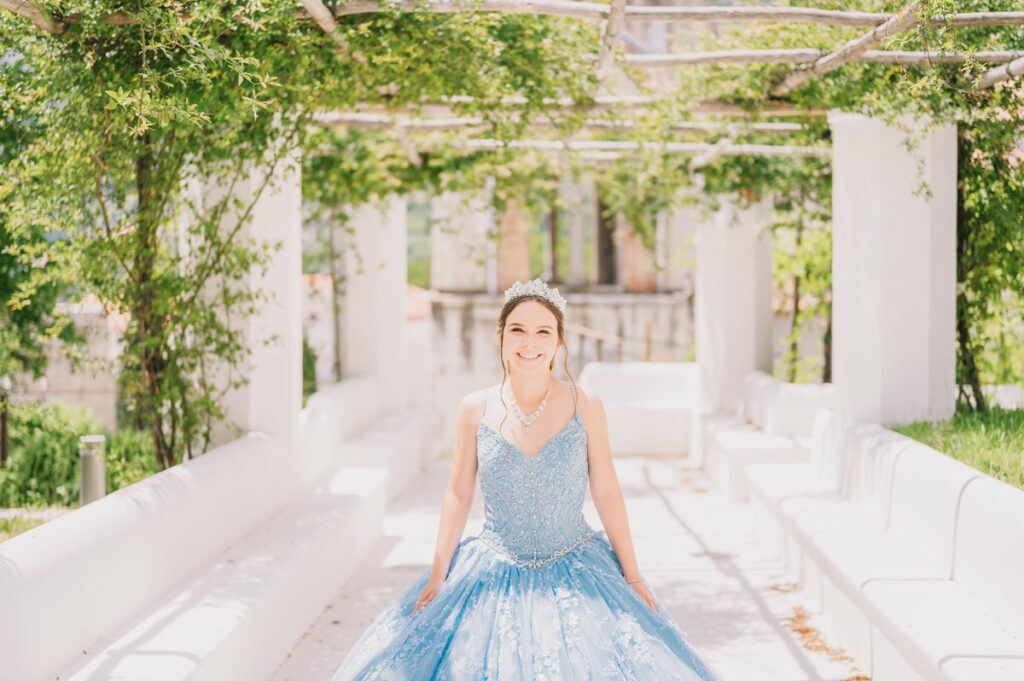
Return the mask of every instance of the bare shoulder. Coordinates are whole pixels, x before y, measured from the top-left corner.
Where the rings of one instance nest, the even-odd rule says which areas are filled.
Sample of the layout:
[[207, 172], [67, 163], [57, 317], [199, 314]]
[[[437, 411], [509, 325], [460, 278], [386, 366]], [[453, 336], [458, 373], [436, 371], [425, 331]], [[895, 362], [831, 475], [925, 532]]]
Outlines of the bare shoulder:
[[576, 384], [577, 401], [580, 412], [585, 422], [592, 422], [604, 418], [604, 408], [600, 396], [593, 394], [588, 394], [583, 388]]
[[457, 411], [457, 419], [460, 424], [474, 428], [478, 425], [484, 411], [484, 404], [489, 387], [467, 393], [460, 401]]

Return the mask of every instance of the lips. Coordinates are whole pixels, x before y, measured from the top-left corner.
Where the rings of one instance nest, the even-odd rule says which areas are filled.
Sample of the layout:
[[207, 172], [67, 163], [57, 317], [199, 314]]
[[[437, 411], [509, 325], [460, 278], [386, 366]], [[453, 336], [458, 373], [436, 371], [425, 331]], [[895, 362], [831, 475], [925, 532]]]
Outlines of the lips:
[[533, 363], [537, 363], [543, 356], [542, 354], [530, 355], [525, 356], [517, 352], [516, 355], [521, 362], [529, 364]]

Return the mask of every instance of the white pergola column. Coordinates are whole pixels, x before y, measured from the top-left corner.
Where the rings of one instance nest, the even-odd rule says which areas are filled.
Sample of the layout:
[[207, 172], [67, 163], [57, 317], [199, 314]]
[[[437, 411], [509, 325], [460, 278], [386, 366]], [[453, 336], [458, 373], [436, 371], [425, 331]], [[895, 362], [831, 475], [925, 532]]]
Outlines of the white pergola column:
[[772, 297], [771, 232], [772, 201], [770, 197], [743, 209], [731, 197], [721, 197], [722, 204], [711, 220], [705, 220], [698, 226], [695, 243], [696, 247], [695, 319], [696, 355], [700, 378], [700, 412], [706, 414], [735, 410], [739, 406], [745, 375], [758, 368], [770, 373], [772, 361]]
[[345, 377], [370, 375], [378, 379], [388, 404], [399, 410], [406, 406], [406, 355], [405, 342], [407, 263], [407, 203], [404, 196], [392, 195], [377, 203], [357, 206], [352, 210], [344, 251], [346, 279], [344, 296], [342, 330], [342, 372]]
[[700, 221], [697, 208], [688, 206], [672, 207], [666, 211], [664, 242], [664, 288], [670, 290], [692, 290], [695, 262], [695, 234]]
[[[946, 125], [925, 133], [923, 121], [901, 121], [904, 131], [863, 115], [833, 111], [829, 117], [833, 141], [833, 378], [846, 419], [886, 424], [947, 418], [953, 414], [955, 399], [955, 255], [957, 154], [955, 125]], [[920, 139], [913, 153], [903, 147], [909, 132]], [[917, 191], [923, 181], [931, 193], [930, 200]]]
[[566, 283], [571, 286], [584, 286], [587, 282], [585, 248], [588, 232], [594, 229], [592, 212], [593, 202], [591, 198], [593, 194], [592, 185], [589, 187], [578, 181], [564, 180], [560, 186], [564, 204], [564, 214], [568, 223], [568, 271], [566, 275]]
[[[251, 352], [247, 365], [242, 369], [248, 380], [247, 385], [228, 391], [223, 403], [227, 419], [243, 431], [262, 431], [279, 441], [288, 452], [297, 447], [302, 394], [302, 222], [301, 159], [297, 151], [279, 162], [266, 186], [253, 205], [250, 219], [236, 236], [242, 243], [251, 240], [280, 244], [280, 248], [272, 252], [266, 271], [256, 268], [246, 276], [246, 287], [266, 291], [270, 299], [258, 307], [256, 313], [241, 323], [238, 329]], [[266, 169], [255, 167], [234, 185], [234, 194], [245, 206], [253, 201], [265, 176]], [[235, 432], [226, 426], [215, 429], [213, 440], [216, 445], [234, 438]], [[237, 223], [238, 215], [234, 209], [229, 209], [224, 219], [226, 229]], [[222, 195], [223, 186], [206, 186], [207, 197]], [[263, 342], [273, 336], [278, 337], [270, 344]]]
[[460, 192], [446, 192], [431, 199], [431, 259], [430, 276], [432, 289], [447, 291], [475, 291], [490, 290], [489, 281], [493, 276], [494, 245], [490, 235], [494, 229], [494, 218], [493, 211], [485, 196], [473, 196]]

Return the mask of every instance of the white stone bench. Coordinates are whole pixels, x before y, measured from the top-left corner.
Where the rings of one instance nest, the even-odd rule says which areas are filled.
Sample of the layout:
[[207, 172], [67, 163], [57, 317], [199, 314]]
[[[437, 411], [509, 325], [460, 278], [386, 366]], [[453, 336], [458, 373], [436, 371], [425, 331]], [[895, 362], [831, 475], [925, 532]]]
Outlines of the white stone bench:
[[[808, 447], [808, 459], [801, 463], [758, 463], [746, 466], [743, 473], [748, 485], [757, 531], [777, 554], [789, 556], [788, 562], [799, 570], [801, 552], [799, 546], [794, 544], [793, 527], [798, 517], [804, 522], [813, 522], [816, 511], [835, 511], [834, 502], [842, 500], [843, 461], [856, 458], [856, 453], [844, 460], [842, 448], [846, 445], [840, 423], [833, 409], [821, 406], [816, 414]], [[851, 495], [857, 504], [871, 502], [869, 497], [858, 497], [855, 478], [851, 477], [846, 479], [852, 487]]]
[[377, 539], [387, 497], [395, 495], [420, 467], [430, 438], [425, 437], [425, 414], [378, 415], [379, 392], [370, 379], [353, 379], [314, 395], [303, 415], [300, 452], [282, 451], [270, 439], [255, 433], [112, 494], [0, 546], [0, 679], [116, 679], [147, 680], [268, 678]]
[[[1024, 494], [920, 443], [874, 425], [857, 425], [836, 437], [836, 418], [824, 411], [816, 422], [815, 452], [804, 467], [763, 465], [747, 468], [759, 530], [775, 522], [766, 536], [784, 555], [813, 605], [824, 610], [840, 635], [841, 643], [876, 681], [924, 679], [1019, 679], [1024, 665], [1021, 571], [1024, 565]], [[1006, 598], [1015, 596], [1017, 605], [1006, 607]]]
[[942, 678], [954, 681], [1016, 681], [1024, 677], [1024, 492], [987, 476], [974, 476], [960, 490], [954, 533], [955, 537], [951, 577], [944, 579], [873, 578], [862, 587], [865, 595], [877, 616], [873, 635], [875, 679]]
[[198, 573], [175, 585], [166, 597], [121, 628], [90, 645], [76, 662], [64, 668], [56, 677], [62, 681], [108, 680], [113, 681], [154, 681], [265, 678], [279, 665], [347, 576], [352, 573], [376, 541], [385, 507], [386, 471], [378, 467], [343, 467], [309, 493], [303, 495], [239, 541], [231, 545]]
[[831, 402], [832, 390], [830, 385], [797, 385], [784, 383], [760, 371], [752, 371], [745, 379], [741, 408], [736, 416], [703, 417], [700, 427], [703, 452], [702, 465], [725, 500], [733, 502], [744, 501], [749, 497], [748, 481], [743, 472], [750, 465], [767, 463], [801, 465], [808, 460], [815, 410]]
[[579, 384], [587, 393], [601, 397], [607, 417], [610, 448], [614, 455], [686, 455], [690, 440], [690, 424], [697, 398], [698, 380], [696, 364], [680, 362], [634, 362], [619, 363], [589, 362], [580, 373]]
[[721, 417], [706, 420], [703, 425], [705, 448], [703, 468], [723, 498], [731, 503], [747, 500], [749, 493], [747, 481], [743, 474], [744, 469], [750, 465], [767, 461], [776, 463], [803, 462], [808, 458], [809, 439], [789, 436], [768, 434], [741, 420], [737, 417]]
[[768, 434], [806, 437], [811, 435], [816, 411], [823, 406], [833, 406], [834, 390], [832, 384], [795, 384], [782, 381], [760, 370], [749, 372], [744, 381], [743, 399], [739, 414], [747, 421]]

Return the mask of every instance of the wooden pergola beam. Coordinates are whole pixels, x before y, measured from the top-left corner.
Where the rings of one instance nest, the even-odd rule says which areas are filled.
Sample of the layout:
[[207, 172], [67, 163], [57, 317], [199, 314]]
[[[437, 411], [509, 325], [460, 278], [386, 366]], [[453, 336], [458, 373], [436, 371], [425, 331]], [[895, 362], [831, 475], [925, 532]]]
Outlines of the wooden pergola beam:
[[[712, 7], [634, 6], [626, 8], [625, 19], [631, 21], [654, 21], [704, 23], [725, 22], [795, 22], [837, 26], [872, 27], [884, 24], [893, 14], [796, 7]], [[343, 16], [387, 12], [393, 8], [407, 12], [416, 10], [434, 13], [451, 13], [481, 11], [572, 17], [595, 20], [607, 19], [609, 4], [570, 0], [482, 0], [472, 5], [446, 0], [434, 0], [417, 8], [417, 0], [401, 0], [384, 8], [375, 0], [354, 0], [336, 9], [334, 16]], [[1024, 26], [1024, 12], [968, 12], [939, 17], [926, 23], [931, 27], [945, 25], [953, 27], [1006, 26]], [[66, 25], [82, 21], [82, 15], [68, 15], [60, 22], [51, 20], [29, 0], [0, 0], [0, 9], [7, 9], [30, 19], [42, 30], [56, 34], [62, 33]], [[138, 23], [138, 18], [123, 11], [114, 11], [100, 18], [100, 23], [108, 25], [131, 25]]]
[[[421, 131], [449, 130], [484, 127], [488, 124], [483, 118], [479, 117], [417, 118], [387, 114], [360, 112], [322, 112], [314, 117], [315, 122], [326, 127], [341, 127], [383, 129], [398, 128]], [[712, 121], [683, 121], [668, 126], [672, 132], [720, 132], [733, 130], [739, 133], [752, 132], [791, 133], [803, 130], [805, 126], [799, 123], [769, 122], [727, 123]], [[637, 128], [633, 120], [613, 120], [587, 119], [582, 126], [587, 129], [629, 131]], [[554, 123], [550, 118], [542, 117], [531, 123], [536, 127], [554, 127]]]
[[716, 142], [711, 145], [708, 149], [691, 160], [689, 167], [691, 172], [699, 169], [708, 165], [723, 155], [733, 144], [737, 135], [736, 130], [731, 130], [729, 133]]
[[[749, 111], [739, 105], [713, 100], [698, 103], [690, 108], [690, 113], [699, 115], [720, 116], [749, 116], [755, 114], [767, 116], [821, 116], [827, 114], [827, 109], [802, 109], [788, 102], [764, 102], [756, 112]], [[588, 102], [581, 102], [568, 98], [547, 98], [541, 102], [547, 108], [558, 108], [588, 110], [601, 110], [621, 108], [647, 108], [671, 100], [669, 97], [644, 95], [597, 95]], [[469, 104], [475, 101], [473, 97], [459, 95], [442, 98], [440, 102], [424, 103], [425, 108], [449, 107], [454, 104]], [[505, 97], [499, 102], [499, 106], [508, 107], [524, 106], [528, 103], [525, 97]]]
[[[482, 150], [515, 149], [527, 149], [559, 152], [563, 151], [600, 152], [622, 152], [646, 150], [666, 153], [699, 154], [707, 151], [716, 145], [705, 143], [674, 142], [597, 141], [587, 140], [515, 140], [508, 142], [495, 139], [472, 139], [461, 142], [456, 146]], [[749, 144], [729, 144], [720, 150], [719, 155], [808, 156], [827, 157], [831, 155], [831, 148], [787, 145]]]
[[909, 64], [960, 64], [972, 59], [982, 62], [993, 63], [1003, 63], [1012, 61], [1019, 57], [1024, 56], [1024, 52], [1017, 50], [983, 50], [973, 53], [959, 53], [916, 51], [901, 51], [893, 50], [879, 51], [869, 50], [850, 61], [866, 63]]
[[[824, 9], [805, 7], [750, 7], [746, 6], [728, 7], [630, 6], [625, 9], [625, 20], [630, 21], [661, 21], [679, 23], [753, 22], [770, 23], [774, 22], [799, 23], [870, 28], [882, 25], [896, 15], [885, 13]], [[389, 6], [404, 11], [419, 10], [432, 13], [453, 13], [467, 11], [518, 13], [602, 20], [607, 18], [610, 10], [609, 4], [570, 0], [479, 0], [470, 5], [448, 0], [400, 0]], [[930, 27], [945, 25], [953, 27], [1002, 26], [1024, 25], [1024, 12], [1004, 12], [993, 11], [959, 13], [936, 18], [927, 22]], [[373, 0], [353, 0], [336, 10], [336, 16], [374, 13], [391, 10]]]
[[793, 22], [842, 26], [865, 27], [877, 26], [888, 18], [889, 14], [857, 11], [833, 10], [802, 7], [759, 7], [737, 6], [733, 7], [717, 6], [700, 7], [654, 6], [634, 6], [627, 13], [627, 20], [637, 20], [679, 22]]
[[[711, 100], [690, 106], [688, 114], [704, 117], [750, 117], [754, 116], [777, 117], [818, 117], [827, 115], [828, 108], [802, 109], [788, 102], [764, 102], [758, 110], [750, 111], [736, 104]], [[580, 103], [568, 98], [554, 98], [544, 101], [543, 105], [549, 109], [579, 109], [597, 111], [624, 109], [645, 109], [666, 100], [660, 97], [631, 97], [599, 96], [591, 103]], [[472, 103], [473, 99], [460, 96], [448, 98], [440, 102], [427, 102], [410, 110], [390, 109], [380, 105], [357, 105], [356, 112], [401, 115], [413, 111], [416, 115], [427, 114], [433, 116], [456, 116], [460, 114], [453, 111], [453, 104]], [[526, 105], [522, 98], [510, 97], [502, 100], [498, 106], [510, 108]]]
[[614, 60], [614, 53], [622, 28], [626, 7], [630, 0], [611, 0], [608, 13], [608, 18], [602, 36], [597, 62], [596, 73], [598, 82], [602, 82], [607, 75]]
[[927, 27], [936, 27], [946, 25], [956, 28], [990, 26], [1015, 26], [1024, 25], [1024, 12], [967, 12], [941, 17], [927, 22]]
[[65, 28], [62, 23], [53, 20], [28, 0], [0, 0], [0, 9], [6, 9], [33, 22], [37, 27], [46, 32], [55, 35], [63, 33]]
[[[688, 65], [739, 64], [758, 63], [814, 63], [827, 53], [811, 48], [786, 49], [731, 50], [658, 54], [633, 54], [625, 56], [619, 61], [625, 65], [645, 67], [668, 67]], [[982, 62], [997, 63], [1009, 62], [1024, 56], [1024, 52], [1015, 50], [1000, 50], [980, 51], [972, 54], [919, 51], [889, 51], [869, 50], [850, 58], [849, 62], [893, 64], [960, 64], [972, 58]]]
[[[792, 133], [804, 130], [806, 126], [798, 123], [772, 122], [765, 122], [727, 123], [715, 121], [684, 121], [669, 125], [669, 130], [673, 132], [721, 132], [736, 129], [737, 133], [756, 132], [783, 133]], [[610, 130], [633, 130], [637, 126], [633, 120], [612, 121], [595, 119], [589, 119], [584, 123], [587, 128]]]
[[989, 88], [998, 83], [1015, 77], [1024, 74], [1024, 55], [1012, 61], [999, 67], [988, 70], [977, 85], [976, 89], [980, 90]]
[[[684, 22], [769, 22], [778, 21], [866, 27], [877, 26], [888, 18], [889, 14], [793, 7], [710, 7], [632, 6], [625, 9], [625, 20]], [[608, 4], [568, 0], [481, 0], [470, 5], [446, 0], [401, 0], [391, 6], [402, 11], [420, 10], [433, 13], [451, 13], [467, 11], [511, 12], [573, 17], [600, 20], [608, 17], [611, 9]], [[336, 15], [340, 16], [388, 11], [375, 0], [354, 0], [337, 8]]]
[[873, 46], [892, 36], [916, 26], [921, 2], [915, 1], [881, 25], [860, 37], [849, 42], [841, 48], [818, 59], [811, 66], [792, 73], [772, 91], [775, 96], [785, 95], [815, 77], [829, 72], [850, 61]]
[[343, 35], [339, 32], [337, 23], [334, 15], [321, 0], [299, 0], [308, 14], [327, 35], [337, 44], [341, 51], [347, 51], [348, 45], [346, 40]]

